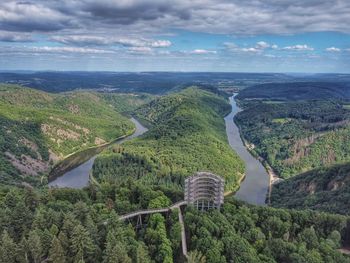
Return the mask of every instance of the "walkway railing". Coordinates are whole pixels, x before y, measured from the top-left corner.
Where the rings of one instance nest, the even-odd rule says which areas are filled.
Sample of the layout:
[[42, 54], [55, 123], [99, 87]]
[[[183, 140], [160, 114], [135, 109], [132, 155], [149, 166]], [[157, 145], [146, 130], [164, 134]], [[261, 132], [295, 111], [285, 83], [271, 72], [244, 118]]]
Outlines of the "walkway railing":
[[180, 206], [182, 206], [186, 204], [186, 202], [184, 201], [180, 201], [170, 206], [165, 208], [161, 208], [149, 209], [135, 211], [130, 213], [126, 214], [120, 216], [119, 219], [120, 220], [124, 221], [125, 219], [129, 219], [137, 216], [149, 214], [158, 213], [162, 213], [167, 212], [176, 208], [180, 208]]
[[164, 213], [175, 209], [178, 208], [178, 216], [179, 222], [181, 226], [181, 230], [182, 248], [183, 255], [187, 258], [187, 249], [186, 236], [183, 218], [182, 213], [180, 207], [187, 204], [187, 202], [185, 201], [180, 201], [168, 207], [164, 208], [163, 208], [150, 209], [140, 210], [126, 214], [119, 216], [119, 220], [123, 221], [137, 216], [141, 217], [143, 215], [158, 213]]

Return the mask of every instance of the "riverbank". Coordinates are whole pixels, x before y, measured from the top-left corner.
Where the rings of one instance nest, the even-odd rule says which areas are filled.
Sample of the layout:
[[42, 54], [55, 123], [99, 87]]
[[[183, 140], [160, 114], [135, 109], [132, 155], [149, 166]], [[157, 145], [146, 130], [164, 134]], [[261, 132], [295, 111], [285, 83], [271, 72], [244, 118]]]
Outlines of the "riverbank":
[[241, 175], [237, 182], [238, 184], [236, 188], [232, 190], [224, 192], [224, 197], [231, 196], [229, 195], [233, 195], [240, 189], [240, 185], [244, 180], [246, 176], [245, 174], [239, 174]]
[[134, 132], [128, 135], [124, 135], [110, 142], [100, 146], [96, 147], [92, 147], [88, 149], [78, 152], [72, 155], [65, 159], [57, 165], [52, 170], [49, 177], [49, 186], [62, 187], [81, 188], [87, 185], [89, 181], [89, 173], [93, 165], [95, 159], [97, 155], [107, 147], [116, 143], [121, 143], [141, 135], [148, 130], [139, 122], [134, 118], [129, 119], [135, 124]]
[[[72, 163], [72, 161], [76, 159], [75, 157], [78, 156], [82, 157], [81, 156], [85, 154], [90, 152], [91, 153], [86, 155], [94, 155], [104, 150], [105, 148], [134, 134], [136, 130], [136, 128], [135, 127], [132, 131], [113, 140], [100, 145], [95, 146], [91, 146], [85, 149], [74, 152], [66, 156], [61, 160], [54, 165], [49, 173], [48, 180], [49, 184], [50, 183], [58, 177], [62, 175], [59, 173], [63, 173], [66, 169], [72, 169], [76, 168], [70, 165], [66, 165]], [[75, 166], [76, 166], [80, 165], [77, 162]], [[80, 162], [84, 162], [84, 158], [83, 160]]]
[[269, 177], [269, 183], [268, 192], [266, 198], [267, 204], [270, 205], [271, 201], [271, 197], [272, 189], [274, 184], [279, 182], [283, 179], [278, 176], [268, 162], [264, 158], [260, 156], [254, 151], [255, 145], [253, 144], [249, 144], [245, 139], [238, 124], [235, 121], [235, 123], [239, 130], [240, 137], [247, 151], [263, 165]]

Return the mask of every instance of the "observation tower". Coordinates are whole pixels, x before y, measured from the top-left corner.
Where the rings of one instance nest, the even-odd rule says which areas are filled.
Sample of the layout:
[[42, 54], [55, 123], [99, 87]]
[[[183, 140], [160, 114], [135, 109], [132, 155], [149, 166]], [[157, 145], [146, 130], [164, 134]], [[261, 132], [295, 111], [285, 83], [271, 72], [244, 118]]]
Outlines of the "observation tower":
[[217, 175], [207, 172], [198, 172], [193, 175], [185, 179], [185, 202], [189, 205], [194, 205], [198, 210], [219, 209], [224, 201], [224, 179]]

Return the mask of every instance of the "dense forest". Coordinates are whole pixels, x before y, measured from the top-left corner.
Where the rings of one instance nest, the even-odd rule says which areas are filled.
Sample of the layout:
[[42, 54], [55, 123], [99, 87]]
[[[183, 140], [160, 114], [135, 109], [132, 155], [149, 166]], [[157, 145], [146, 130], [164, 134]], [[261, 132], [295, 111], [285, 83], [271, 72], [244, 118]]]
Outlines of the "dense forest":
[[[78, 263], [87, 262], [124, 263], [128, 262], [145, 263], [149, 262], [162, 263], [182, 262], [180, 230], [176, 210], [167, 215], [154, 214], [144, 219], [145, 227], [135, 229], [135, 222], [121, 222], [117, 215], [143, 208], [165, 207], [178, 198], [172, 193], [167, 193], [158, 187], [147, 186], [133, 179], [111, 184], [92, 185], [84, 190], [62, 189], [52, 189], [34, 190], [30, 188], [0, 188], [0, 263], [31, 262]], [[350, 262], [350, 259], [336, 250], [349, 231], [347, 227], [348, 217], [308, 211], [296, 211], [263, 207], [249, 206], [228, 198], [221, 211], [200, 212], [190, 207], [185, 209], [184, 216], [189, 252], [188, 262], [208, 262], [212, 263], [239, 262], [318, 262], [336, 263]]]
[[[349, 258], [343, 256], [333, 248], [339, 247], [342, 232], [344, 236], [347, 231], [346, 226], [347, 218], [341, 216], [315, 212], [286, 210], [244, 205], [232, 200], [227, 200], [221, 212], [214, 210], [204, 214], [192, 208], [187, 209], [185, 215], [185, 225], [190, 238], [189, 246], [191, 251], [198, 251], [200, 255], [204, 255], [207, 261], [211, 263], [238, 262], [270, 262], [281, 262], [285, 263], [292, 262], [320, 262], [349, 262]], [[201, 262], [195, 260], [192, 262]]]
[[105, 100], [95, 94], [86, 92], [77, 92], [58, 94], [51, 94], [23, 87], [11, 85], [0, 85], [0, 123], [1, 127], [0, 134], [0, 182], [12, 183], [24, 181], [34, 183], [43, 179], [39, 175], [46, 175], [52, 165], [69, 154], [89, 147], [103, 144], [121, 136], [132, 133], [134, 128], [132, 123], [125, 117], [118, 113], [114, 107], [109, 106]]
[[350, 208], [350, 167], [349, 163], [316, 169], [289, 179], [274, 185], [271, 197], [271, 204], [276, 207], [280, 207], [304, 209], [308, 208], [318, 210], [329, 212], [349, 215], [350, 213], [349, 206]]
[[287, 82], [275, 83], [277, 82], [255, 85], [243, 90], [238, 94], [237, 99], [260, 99], [283, 100], [299, 100], [322, 99], [328, 100], [329, 99], [333, 99], [350, 100], [350, 83], [348, 79], [346, 82], [337, 81], [337, 82], [318, 81], [306, 82]]
[[[15, 144], [17, 153], [50, 158], [47, 137], [41, 131], [40, 121], [59, 114], [65, 121], [77, 119], [79, 125], [97, 118], [95, 134], [113, 134], [102, 123], [101, 115], [106, 113], [106, 121], [115, 116], [127, 121], [117, 112], [132, 113], [149, 126], [149, 131], [140, 137], [120, 145], [112, 145], [98, 156], [94, 165], [90, 185], [83, 189], [61, 189], [42, 187], [33, 187], [27, 184], [12, 186], [10, 181], [3, 180], [0, 184], [0, 263], [37, 263], [41, 262], [64, 263], [171, 263], [175, 262], [210, 263], [282, 262], [287, 263], [335, 263], [350, 262], [350, 258], [337, 250], [349, 242], [350, 220], [348, 216], [308, 210], [301, 211], [249, 205], [227, 196], [221, 210], [198, 211], [190, 206], [183, 209], [188, 251], [188, 260], [181, 253], [181, 226], [179, 222], [177, 209], [162, 214], [158, 213], [143, 217], [143, 226], [137, 228], [136, 219], [121, 221], [120, 215], [142, 209], [163, 208], [183, 199], [183, 179], [198, 170], [208, 170], [226, 178], [226, 190], [235, 190], [244, 170], [244, 164], [228, 145], [223, 117], [230, 111], [230, 105], [221, 92], [209, 87], [191, 87], [169, 95], [159, 97], [125, 94], [120, 97], [116, 94], [83, 92], [53, 95], [29, 89], [17, 97], [8, 90], [14, 86], [4, 88], [4, 94], [0, 98], [5, 111], [1, 113], [8, 129], [2, 130], [0, 146], [7, 147]], [[336, 101], [323, 101], [283, 103], [240, 101], [245, 110], [239, 114], [237, 120], [242, 129], [259, 138], [253, 126], [266, 120], [262, 135], [268, 137], [265, 132], [295, 121], [294, 125], [285, 130], [285, 139], [296, 131], [291, 127], [301, 127], [306, 134], [339, 132], [347, 128], [348, 111], [346, 106]], [[328, 198], [336, 199], [337, 189], [343, 197], [349, 166], [337, 166], [329, 170], [316, 170], [302, 178], [310, 178], [310, 185], [315, 185], [315, 196], [327, 182], [333, 195], [320, 196], [320, 203]], [[23, 137], [36, 144], [38, 148], [19, 146], [14, 142]], [[78, 104], [84, 112], [73, 113], [66, 110], [67, 105], [81, 100]], [[273, 192], [273, 204], [279, 206], [274, 200], [285, 198], [278, 188], [282, 183]], [[253, 119], [244, 127], [240, 121], [242, 117], [248, 116]], [[329, 114], [316, 114], [320, 107]], [[324, 211], [340, 212], [330, 209], [324, 203]], [[18, 101], [26, 108], [19, 110]], [[293, 207], [316, 208], [305, 205]], [[288, 115], [292, 110], [296, 111], [294, 116]], [[253, 108], [261, 109], [258, 115]], [[84, 105], [86, 95], [89, 103]], [[327, 133], [318, 138], [326, 138]], [[298, 189], [296, 182], [292, 187]], [[5, 170], [0, 166], [2, 175]], [[305, 121], [306, 117], [314, 121]]]
[[227, 142], [223, 117], [230, 111], [230, 105], [226, 99], [209, 91], [196, 88], [189, 88], [180, 92], [159, 98], [141, 107], [136, 113], [138, 117], [147, 121], [150, 125], [150, 130], [143, 136], [121, 146], [117, 144], [97, 157], [93, 169], [93, 175], [98, 181], [113, 182], [132, 177], [140, 180], [147, 184], [159, 183], [172, 185], [176, 188], [182, 187], [184, 178], [196, 171], [211, 171], [225, 177], [227, 190], [235, 190], [238, 186], [238, 182], [244, 171], [243, 163], [236, 154], [232, 151]]
[[350, 144], [349, 131], [350, 111], [347, 106], [340, 101], [332, 100], [288, 101], [284, 102], [280, 101], [271, 101], [269, 100], [257, 101], [244, 100], [239, 103], [245, 109], [234, 118], [239, 125], [245, 138], [251, 146], [252, 150], [267, 161], [281, 177], [287, 178], [306, 171], [311, 170], [316, 168], [346, 161], [350, 161]]

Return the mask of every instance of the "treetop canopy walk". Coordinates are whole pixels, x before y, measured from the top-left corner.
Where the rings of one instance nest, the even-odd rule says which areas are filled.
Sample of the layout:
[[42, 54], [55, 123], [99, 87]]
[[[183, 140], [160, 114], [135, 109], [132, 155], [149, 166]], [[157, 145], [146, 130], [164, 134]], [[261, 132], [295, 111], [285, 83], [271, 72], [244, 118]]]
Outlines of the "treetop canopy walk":
[[176, 203], [175, 203], [169, 207], [164, 208], [160, 208], [150, 209], [140, 210], [126, 214], [120, 216], [119, 219], [120, 220], [124, 220], [132, 218], [136, 216], [145, 215], [156, 213], [163, 213], [167, 212], [176, 208], [180, 208], [182, 206], [186, 204], [186, 202], [184, 201], [180, 201]]
[[186, 236], [183, 218], [181, 211], [181, 206], [188, 205], [193, 205], [199, 210], [207, 210], [212, 208], [219, 209], [224, 201], [224, 179], [217, 175], [207, 172], [198, 172], [193, 175], [189, 177], [185, 180], [185, 200], [180, 201], [168, 207], [162, 208], [148, 209], [135, 211], [127, 214], [121, 215], [118, 219], [122, 221], [126, 220], [130, 220], [131, 218], [138, 217], [137, 221], [137, 225], [142, 225], [142, 216], [157, 213], [166, 213], [174, 209], [178, 209], [178, 216], [181, 227], [182, 249], [183, 255], [187, 258], [187, 253]]
[[164, 213], [174, 209], [179, 208], [184, 205], [194, 205], [198, 209], [202, 210], [206, 210], [212, 208], [219, 209], [224, 201], [224, 179], [219, 176], [212, 173], [206, 172], [198, 172], [193, 175], [185, 180], [185, 200], [180, 201], [168, 207], [163, 208], [147, 209], [135, 211], [127, 214], [122, 215], [118, 218], [121, 220], [126, 220], [138, 216], [142, 215], [146, 215], [156, 213]]

